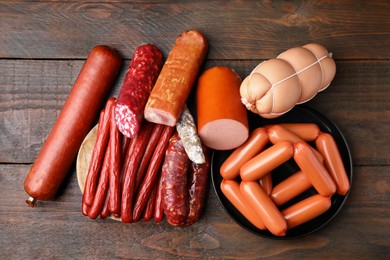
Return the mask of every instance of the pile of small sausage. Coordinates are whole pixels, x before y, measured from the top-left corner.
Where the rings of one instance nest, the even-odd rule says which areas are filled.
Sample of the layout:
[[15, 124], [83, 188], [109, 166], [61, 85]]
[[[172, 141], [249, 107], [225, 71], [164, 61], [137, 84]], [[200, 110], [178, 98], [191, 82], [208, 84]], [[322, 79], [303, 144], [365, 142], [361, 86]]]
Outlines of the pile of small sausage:
[[[110, 215], [120, 218], [124, 222], [129, 223], [138, 221], [142, 218], [148, 222], [153, 216], [156, 222], [160, 222], [165, 215], [169, 223], [175, 226], [191, 226], [200, 216], [204, 203], [210, 166], [209, 152], [203, 145], [197, 133], [196, 125], [192, 116], [185, 104], [207, 50], [207, 43], [203, 35], [196, 31], [187, 31], [179, 36], [163, 67], [162, 64], [162, 52], [152, 44], [141, 45], [135, 50], [117, 99], [110, 98], [100, 116], [96, 140], [89, 167], [83, 194], [82, 213], [94, 219], [100, 215], [102, 219]], [[188, 70], [181, 69], [179, 65], [184, 62]]]
[[[220, 189], [227, 198], [242, 214], [249, 221], [258, 228], [264, 230], [268, 229], [271, 233], [277, 236], [285, 236], [287, 230], [300, 225], [326, 212], [331, 206], [331, 196], [336, 193], [344, 195], [348, 192], [350, 185], [338, 147], [332, 135], [320, 131], [319, 127], [314, 124], [282, 124], [278, 125], [270, 125], [255, 129], [246, 142], [235, 150], [224, 162], [220, 169], [220, 173], [223, 178]], [[286, 178], [273, 187], [271, 174], [274, 169], [293, 158], [300, 170]], [[312, 187], [318, 192], [280, 211], [281, 206]], [[308, 142], [314, 142], [316, 149], [309, 145]], [[271, 146], [267, 146], [270, 142]]]

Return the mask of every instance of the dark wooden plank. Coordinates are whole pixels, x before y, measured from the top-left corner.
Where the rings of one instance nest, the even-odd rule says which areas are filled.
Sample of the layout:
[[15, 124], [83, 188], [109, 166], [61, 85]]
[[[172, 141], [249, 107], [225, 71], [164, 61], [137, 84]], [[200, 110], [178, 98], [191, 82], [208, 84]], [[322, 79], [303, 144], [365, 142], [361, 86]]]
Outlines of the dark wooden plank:
[[338, 59], [390, 59], [390, 22], [388, 15], [390, 8], [390, 1], [352, 1], [348, 0], [336, 1], [297, 1], [206, 1], [166, 1], [143, 3], [137, 2], [98, 2], [60, 1], [56, 2], [4, 1], [0, 4], [0, 27], [3, 31], [0, 35], [0, 58], [85, 58], [89, 50], [96, 44], [107, 44], [118, 48], [128, 60], [136, 46], [146, 42], [154, 43], [161, 48], [166, 55], [171, 48], [177, 36], [183, 31], [189, 29], [198, 29], [206, 35], [210, 43], [209, 59], [262, 59], [274, 57], [286, 49], [312, 42], [322, 43], [330, 49]]
[[[0, 60], [0, 98], [0, 114], [2, 130], [0, 134], [2, 142], [0, 149], [0, 162], [17, 163], [31, 163], [37, 155], [59, 112], [81, 68], [83, 61], [52, 61], [42, 60], [32, 61], [10, 60]], [[351, 148], [354, 163], [361, 165], [390, 165], [390, 135], [390, 110], [388, 104], [390, 79], [388, 75], [390, 64], [385, 61], [338, 61], [336, 78], [330, 87], [312, 100], [308, 104], [323, 113], [338, 126], [344, 134]], [[244, 77], [254, 68], [259, 61], [213, 61], [207, 60], [204, 69], [216, 65], [225, 65], [231, 67]], [[110, 95], [116, 96], [122, 83], [128, 62], [125, 62], [121, 73]]]
[[102, 259], [113, 258], [140, 258], [144, 259], [181, 257], [220, 258], [238, 258], [243, 259], [264, 257], [333, 258], [385, 259], [389, 257], [390, 239], [389, 199], [390, 187], [389, 167], [356, 167], [352, 188], [345, 205], [336, 217], [326, 227], [311, 235], [303, 238], [285, 241], [277, 241], [253, 235], [239, 226], [231, 220], [220, 205], [211, 187], [205, 210], [199, 222], [189, 228], [175, 228], [168, 225], [165, 220], [161, 224], [140, 222], [133, 224], [125, 224], [111, 220], [90, 220], [80, 213], [81, 195], [77, 182], [75, 172], [70, 173], [55, 201], [40, 202], [38, 208], [29, 208], [23, 203], [27, 196], [23, 189], [23, 182], [30, 165], [1, 165], [0, 167], [0, 189], [2, 193], [0, 200], [0, 242], [2, 249], [1, 255], [7, 258], [17, 259], [54, 258]]

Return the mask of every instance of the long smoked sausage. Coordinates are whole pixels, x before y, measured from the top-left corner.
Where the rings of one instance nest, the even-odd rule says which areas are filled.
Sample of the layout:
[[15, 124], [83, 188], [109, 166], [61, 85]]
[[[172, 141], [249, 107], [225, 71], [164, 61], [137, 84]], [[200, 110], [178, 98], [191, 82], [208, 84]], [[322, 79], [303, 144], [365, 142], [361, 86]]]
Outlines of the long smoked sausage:
[[200, 32], [193, 30], [189, 30], [182, 33], [177, 39], [172, 49], [169, 54], [147, 102], [144, 113], [145, 119], [151, 122], [162, 124], [170, 126], [175, 126], [183, 110], [188, 97], [207, 52], [208, 44], [206, 38]]
[[82, 69], [49, 135], [24, 182], [24, 188], [30, 197], [27, 201], [28, 205], [35, 206], [36, 200], [49, 200], [53, 198], [76, 157], [79, 148], [86, 135], [91, 128], [93, 123], [97, 116], [107, 94], [121, 66], [121, 59], [119, 53], [114, 49], [107, 46], [100, 45], [93, 48], [90, 53]]

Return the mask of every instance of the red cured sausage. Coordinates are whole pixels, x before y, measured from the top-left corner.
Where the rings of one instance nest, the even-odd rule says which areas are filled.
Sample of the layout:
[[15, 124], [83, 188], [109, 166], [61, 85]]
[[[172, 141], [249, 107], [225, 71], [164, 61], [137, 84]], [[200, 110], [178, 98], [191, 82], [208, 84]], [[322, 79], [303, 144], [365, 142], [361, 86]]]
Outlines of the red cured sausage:
[[276, 206], [282, 205], [293, 198], [312, 187], [311, 183], [307, 176], [302, 171], [298, 171], [298, 172], [293, 174], [284, 180], [274, 187], [272, 191], [270, 196]]
[[341, 195], [345, 195], [349, 191], [350, 183], [344, 167], [344, 165], [338, 148], [336, 143], [334, 139], [330, 134], [326, 133], [321, 133], [316, 141], [316, 146], [318, 150], [323, 156], [325, 160], [325, 166], [328, 170], [332, 178], [336, 185], [337, 189], [337, 193]]
[[288, 142], [280, 142], [276, 144], [265, 150], [250, 160], [241, 167], [240, 172], [241, 179], [245, 181], [250, 181], [257, 180], [261, 178], [265, 175], [273, 170], [278, 166], [290, 159], [293, 155], [294, 151], [292, 143]]
[[144, 108], [161, 69], [162, 63], [162, 53], [157, 47], [151, 44], [147, 44], [137, 47], [134, 53], [125, 77], [124, 82], [118, 96], [118, 102], [115, 111], [115, 116], [118, 127], [122, 134], [128, 137], [134, 137], [137, 132], [139, 131], [143, 117]]
[[110, 157], [109, 178], [110, 188], [111, 192], [109, 193], [108, 208], [110, 212], [114, 215], [120, 215], [121, 186], [120, 188], [121, 179], [120, 171], [121, 161], [121, 142], [120, 138], [121, 138], [119, 130], [116, 125], [114, 117], [116, 112], [113, 109], [111, 113], [110, 126], [110, 137], [109, 143]]
[[[287, 130], [279, 125], [273, 125], [267, 129], [269, 138], [271, 142], [271, 143], [275, 144], [279, 142], [286, 141], [288, 141], [294, 143], [300, 142], [304, 141], [301, 138]], [[315, 154], [322, 163], [324, 159], [322, 156], [318, 151], [311, 147], [311, 148]]]
[[191, 225], [196, 222], [199, 218], [202, 212], [204, 206], [207, 188], [209, 172], [210, 170], [210, 154], [208, 149], [203, 145], [203, 151], [205, 158], [206, 162], [202, 164], [198, 164], [191, 162], [188, 172], [188, 180], [189, 202], [189, 213], [187, 217], [186, 225]]
[[172, 49], [169, 54], [153, 89], [147, 102], [144, 113], [145, 118], [149, 121], [170, 126], [175, 126], [183, 110], [190, 92], [207, 52], [208, 44], [205, 38], [200, 32], [194, 30], [190, 30], [182, 33], [177, 39]]
[[134, 190], [136, 179], [136, 174], [144, 152], [146, 147], [149, 136], [153, 128], [153, 124], [149, 123], [145, 123], [139, 132], [134, 139], [129, 149], [128, 159], [125, 159], [125, 164], [122, 175], [124, 176], [123, 179], [122, 191], [121, 200], [121, 218], [123, 222], [128, 223], [133, 222], [133, 201], [135, 192]]
[[162, 181], [161, 174], [158, 183], [156, 194], [156, 199], [154, 213], [154, 219], [156, 223], [158, 223], [162, 221], [164, 217], [164, 212], [162, 204], [163, 195], [162, 192]]
[[258, 154], [265, 147], [269, 140], [266, 130], [263, 128], [256, 128], [250, 135], [246, 142], [239, 147], [235, 149], [231, 155], [225, 160], [220, 169], [221, 176], [225, 179], [234, 179], [239, 176], [240, 172], [240, 168], [248, 161]]
[[187, 186], [187, 173], [190, 160], [189, 159], [186, 153], [180, 138], [176, 132], [171, 138], [166, 152], [161, 174], [162, 182], [163, 204], [164, 212], [167, 218], [168, 223], [175, 226], [184, 226], [186, 222], [189, 211], [189, 202]]
[[155, 204], [156, 191], [157, 187], [156, 183], [153, 188], [151, 193], [147, 201], [147, 204], [145, 208], [143, 218], [145, 222], [147, 222], [153, 217]]
[[134, 207], [133, 217], [135, 221], [139, 220], [147, 202], [147, 200], [151, 193], [153, 186], [154, 186], [160, 172], [161, 166], [164, 159], [164, 155], [166, 150], [169, 143], [170, 137], [172, 136], [174, 129], [173, 127], [165, 126], [162, 133], [161, 137], [157, 146], [154, 152], [148, 168], [144, 178], [142, 181], [141, 185], [135, 200]]
[[232, 180], [228, 180], [224, 179], [221, 183], [221, 190], [226, 197], [241, 214], [250, 222], [256, 227], [260, 229], [265, 230], [266, 228], [264, 224], [259, 217], [254, 211], [252, 208], [244, 198], [240, 190], [240, 186], [236, 181]]
[[115, 105], [115, 98], [110, 98], [107, 103], [105, 109], [104, 115], [101, 121], [99, 121], [99, 125], [95, 144], [92, 153], [92, 157], [89, 166], [83, 193], [82, 203], [87, 205], [92, 206], [95, 194], [99, 176], [106, 148], [109, 140], [110, 130], [110, 123], [111, 113]]
[[252, 181], [242, 181], [240, 184], [240, 189], [243, 196], [250, 206], [260, 218], [269, 231], [273, 234], [277, 236], [285, 236], [287, 228], [287, 224], [282, 214], [275, 205], [270, 198], [265, 192], [258, 182]]
[[305, 173], [315, 189], [317, 190], [317, 192], [324, 196], [330, 196], [334, 194], [336, 190], [335, 184], [327, 171], [323, 165], [314, 154], [311, 148], [307, 143], [303, 142], [299, 142], [294, 145], [294, 159], [302, 171]]
[[53, 198], [76, 157], [79, 148], [86, 135], [91, 128], [97, 116], [105, 98], [120, 68], [121, 60], [119, 53], [114, 49], [107, 46], [96, 46], [92, 50], [87, 59], [50, 133], [24, 182], [24, 188], [31, 198], [26, 202], [31, 206], [35, 206], [35, 200], [48, 200]]
[[319, 194], [315, 194], [297, 203], [282, 211], [282, 213], [287, 222], [288, 229], [290, 229], [300, 225], [322, 214], [328, 210], [331, 206], [331, 202], [330, 197], [324, 197]]

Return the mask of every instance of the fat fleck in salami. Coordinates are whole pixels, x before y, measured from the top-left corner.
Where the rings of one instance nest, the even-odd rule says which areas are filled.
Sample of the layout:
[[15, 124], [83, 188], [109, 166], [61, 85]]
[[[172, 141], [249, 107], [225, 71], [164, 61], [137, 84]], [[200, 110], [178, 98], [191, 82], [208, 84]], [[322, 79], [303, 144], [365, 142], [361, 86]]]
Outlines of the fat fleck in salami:
[[201, 141], [197, 133], [197, 129], [193, 118], [190, 112], [187, 107], [185, 107], [183, 113], [182, 113], [178, 122], [176, 125], [176, 129], [183, 143], [183, 145], [190, 160], [197, 164], [201, 164], [205, 163], [205, 157], [203, 152], [202, 147]]
[[184, 226], [186, 222], [189, 211], [188, 201], [187, 178], [187, 172], [190, 161], [185, 151], [179, 136], [178, 136], [177, 131], [171, 138], [169, 142], [161, 172], [162, 183], [163, 207], [168, 223], [175, 226]]
[[123, 135], [130, 137], [134, 137], [139, 130], [143, 117], [144, 108], [161, 69], [162, 63], [162, 53], [156, 46], [149, 44], [138, 46], [134, 53], [123, 83], [122, 87], [118, 96], [118, 102], [115, 109], [115, 119], [119, 129]]
[[193, 162], [191, 164], [188, 171], [188, 175], [189, 183], [188, 181], [189, 199], [189, 212], [186, 225], [191, 225], [196, 222], [199, 218], [201, 214], [204, 204], [206, 195], [208, 179], [209, 172], [210, 166], [210, 158], [209, 153], [204, 146], [204, 151], [206, 162], [202, 164], [197, 164]]

